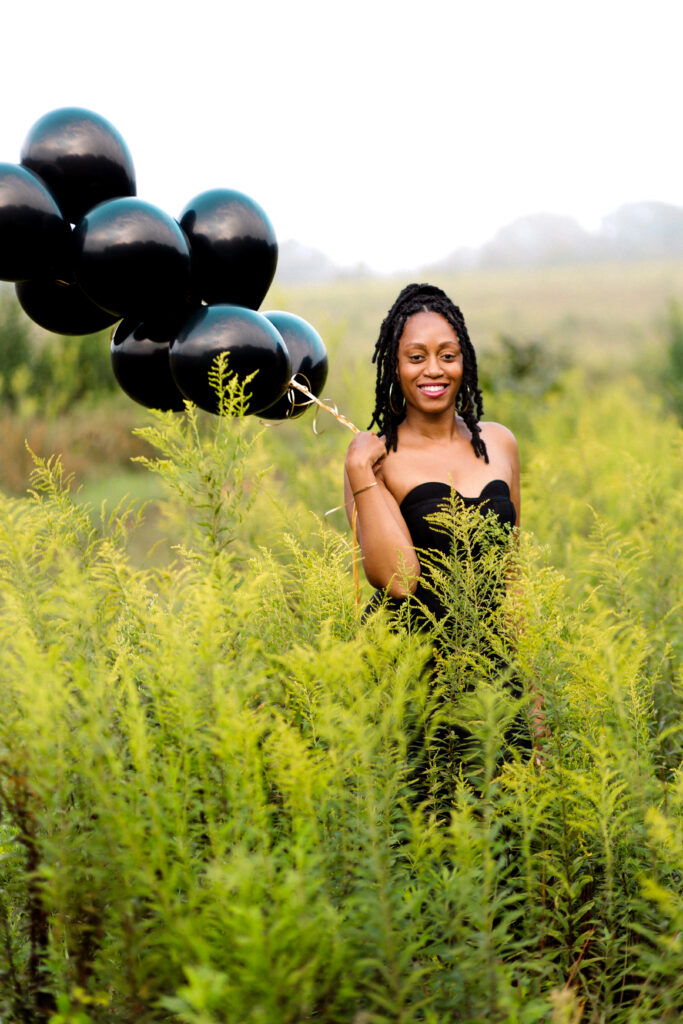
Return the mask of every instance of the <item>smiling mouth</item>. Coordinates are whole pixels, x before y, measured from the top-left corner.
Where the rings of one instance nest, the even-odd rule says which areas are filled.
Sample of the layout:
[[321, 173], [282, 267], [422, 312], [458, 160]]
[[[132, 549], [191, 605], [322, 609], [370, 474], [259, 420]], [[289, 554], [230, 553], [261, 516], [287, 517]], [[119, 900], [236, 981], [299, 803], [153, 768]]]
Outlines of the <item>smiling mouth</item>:
[[448, 387], [448, 383], [441, 383], [439, 384], [427, 384], [418, 386], [419, 390], [424, 393], [431, 396], [436, 396], [440, 395], [446, 391]]

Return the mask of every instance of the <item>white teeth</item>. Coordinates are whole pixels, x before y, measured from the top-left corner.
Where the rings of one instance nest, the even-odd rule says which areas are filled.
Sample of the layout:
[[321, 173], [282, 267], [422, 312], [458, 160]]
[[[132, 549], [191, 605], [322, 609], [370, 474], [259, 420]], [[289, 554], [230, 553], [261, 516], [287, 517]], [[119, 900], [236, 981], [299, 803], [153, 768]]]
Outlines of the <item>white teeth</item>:
[[429, 393], [438, 393], [446, 389], [446, 385], [432, 385], [428, 386], [422, 385], [424, 386], [420, 386], [420, 389]]

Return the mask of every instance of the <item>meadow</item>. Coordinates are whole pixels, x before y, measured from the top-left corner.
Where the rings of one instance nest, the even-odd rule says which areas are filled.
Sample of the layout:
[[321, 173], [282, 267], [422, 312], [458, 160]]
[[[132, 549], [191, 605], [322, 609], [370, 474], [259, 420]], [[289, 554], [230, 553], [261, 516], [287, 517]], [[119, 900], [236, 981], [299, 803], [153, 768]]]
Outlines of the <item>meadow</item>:
[[[229, 376], [220, 377], [225, 416], [154, 414], [129, 403], [106, 379], [107, 339], [52, 339], [28, 333], [4, 298], [5, 338], [14, 330], [13, 356], [0, 348], [3, 448], [0, 485], [0, 1018], [5, 1022], [246, 1024], [459, 1022], [660, 1024], [683, 1016], [683, 489], [681, 264], [626, 265], [431, 276], [462, 305], [479, 358], [487, 417], [507, 423], [518, 435], [523, 465], [522, 534], [501, 561], [487, 525], [455, 506], [447, 520], [455, 541], [480, 544], [486, 572], [518, 579], [499, 611], [480, 614], [475, 575], [447, 559], [440, 581], [454, 627], [438, 654], [407, 618], [397, 632], [382, 614], [360, 623], [369, 588], [354, 594], [350, 538], [341, 512], [341, 468], [349, 434], [329, 416], [272, 426], [240, 416], [240, 390]], [[317, 325], [331, 352], [328, 396], [360, 427], [369, 421], [373, 381], [369, 358], [380, 321], [403, 281], [375, 280], [273, 290], [264, 306], [295, 311]], [[532, 699], [542, 692], [550, 733], [539, 761], [509, 740], [512, 724], [529, 734]]]

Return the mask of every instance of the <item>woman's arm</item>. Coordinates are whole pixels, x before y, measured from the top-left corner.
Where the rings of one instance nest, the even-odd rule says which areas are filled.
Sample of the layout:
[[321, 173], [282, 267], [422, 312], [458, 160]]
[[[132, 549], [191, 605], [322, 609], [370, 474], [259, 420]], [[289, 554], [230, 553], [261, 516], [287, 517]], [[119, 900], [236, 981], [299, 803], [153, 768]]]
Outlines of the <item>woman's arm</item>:
[[371, 585], [387, 590], [392, 597], [403, 597], [414, 591], [420, 572], [420, 565], [407, 527], [400, 512], [398, 504], [382, 479], [381, 464], [386, 455], [385, 445], [375, 434], [362, 432], [354, 437], [347, 452], [345, 467], [345, 508], [351, 522], [354, 503], [357, 511], [356, 529], [366, 576]]

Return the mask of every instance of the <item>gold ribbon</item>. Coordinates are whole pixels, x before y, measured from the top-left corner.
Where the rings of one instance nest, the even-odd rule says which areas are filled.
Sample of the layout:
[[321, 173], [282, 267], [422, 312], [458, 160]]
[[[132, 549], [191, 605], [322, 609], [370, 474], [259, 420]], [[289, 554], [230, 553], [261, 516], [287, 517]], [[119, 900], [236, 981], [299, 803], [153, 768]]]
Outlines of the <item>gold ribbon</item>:
[[311, 391], [297, 381], [293, 376], [288, 385], [296, 389], [305, 395], [309, 400], [335, 417], [342, 424], [355, 433], [361, 432], [354, 424], [341, 414], [340, 414], [336, 408], [327, 404], [314, 396]]

